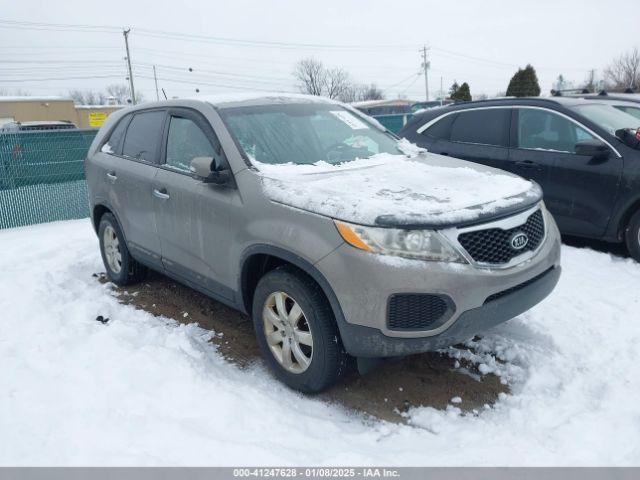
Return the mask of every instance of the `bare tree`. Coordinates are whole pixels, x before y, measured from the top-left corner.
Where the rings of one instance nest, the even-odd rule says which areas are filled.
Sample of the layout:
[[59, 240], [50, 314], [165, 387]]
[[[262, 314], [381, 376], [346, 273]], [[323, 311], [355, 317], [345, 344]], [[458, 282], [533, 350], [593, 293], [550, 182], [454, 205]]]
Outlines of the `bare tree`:
[[375, 84], [366, 85], [354, 83], [350, 78], [349, 73], [343, 68], [337, 67], [329, 69], [324, 66], [319, 60], [312, 58], [307, 58], [296, 63], [293, 72], [293, 76], [297, 79], [299, 86], [301, 92], [313, 95], [324, 96], [344, 102], [349, 103], [356, 101], [369, 100], [377, 100], [385, 98], [382, 90], [378, 89]]
[[376, 87], [375, 83], [370, 85], [349, 83], [338, 97], [339, 100], [346, 103], [350, 103], [358, 101], [376, 100], [380, 100], [384, 99], [384, 92]]
[[[113, 97], [117, 104], [124, 105], [131, 103], [130, 100], [131, 100], [130, 91], [128, 86], [124, 84], [111, 84], [106, 87], [106, 93], [108, 97]], [[142, 94], [136, 92], [136, 103], [142, 102], [144, 98]]]
[[604, 73], [608, 90], [624, 90], [628, 88], [640, 88], [640, 50], [636, 47], [631, 50], [621, 55], [617, 58], [605, 69]]
[[340, 101], [347, 103], [351, 103], [359, 100], [359, 91], [358, 86], [353, 84], [349, 84], [346, 88], [344, 88], [339, 98]]
[[591, 69], [588, 73], [586, 79], [582, 83], [580, 87], [582, 90], [586, 90], [590, 92], [596, 92], [601, 90], [605, 88], [603, 80], [597, 78], [595, 69]]
[[327, 69], [325, 76], [325, 85], [324, 92], [326, 96], [332, 99], [342, 99], [352, 85], [346, 70], [338, 67], [328, 70]]
[[106, 99], [107, 97], [105, 93], [88, 90], [83, 91], [81, 90], [72, 90], [68, 92], [68, 96], [72, 98], [76, 104], [83, 105], [101, 105], [106, 103]]
[[311, 57], [299, 61], [296, 64], [293, 71], [293, 75], [299, 83], [300, 91], [311, 95], [321, 96], [324, 92], [327, 79], [327, 72], [321, 61]]
[[359, 88], [359, 96], [358, 100], [364, 101], [369, 100], [380, 100], [384, 99], [384, 92], [378, 88], [374, 83], [369, 85], [361, 85]]
[[0, 96], [31, 96], [31, 93], [27, 91], [20, 89], [18, 89], [11, 91], [8, 89], [4, 88], [0, 89]]

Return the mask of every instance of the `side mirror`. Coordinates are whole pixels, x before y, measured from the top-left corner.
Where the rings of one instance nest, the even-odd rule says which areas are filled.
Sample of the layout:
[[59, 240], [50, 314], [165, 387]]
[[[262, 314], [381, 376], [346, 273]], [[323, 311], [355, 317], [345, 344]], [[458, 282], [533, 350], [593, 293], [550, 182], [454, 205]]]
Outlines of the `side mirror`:
[[596, 139], [588, 139], [586, 140], [582, 140], [576, 143], [575, 148], [576, 154], [590, 157], [596, 159], [603, 159], [609, 157], [610, 150], [607, 144], [600, 140]]
[[616, 131], [614, 135], [626, 145], [632, 148], [636, 149], [640, 149], [640, 128], [636, 129], [628, 128], [624, 128]]
[[232, 178], [229, 170], [216, 168], [214, 158], [212, 157], [194, 157], [191, 162], [191, 170], [197, 178], [206, 183], [210, 183], [218, 185], [226, 185], [230, 183]]

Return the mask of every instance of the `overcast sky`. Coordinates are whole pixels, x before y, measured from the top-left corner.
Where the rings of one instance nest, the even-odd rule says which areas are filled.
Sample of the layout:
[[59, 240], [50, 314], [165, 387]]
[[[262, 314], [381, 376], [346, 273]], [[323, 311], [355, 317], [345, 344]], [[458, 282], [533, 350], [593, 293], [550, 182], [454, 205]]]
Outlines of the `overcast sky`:
[[[160, 84], [170, 96], [193, 96], [197, 87], [201, 93], [256, 90], [298, 91], [290, 71], [297, 59], [313, 56], [330, 66], [344, 67], [357, 82], [378, 84], [390, 99], [402, 95], [421, 101], [425, 95], [424, 76], [418, 76], [421, 60], [419, 50], [422, 45], [430, 46], [429, 90], [434, 97], [442, 79], [446, 90], [454, 80], [470, 83], [472, 93], [493, 95], [506, 90], [509, 79], [518, 67], [531, 63], [537, 70], [543, 94], [547, 94], [559, 73], [580, 84], [594, 68], [599, 76], [612, 58], [640, 44], [636, 1], [605, 6], [603, 1], [579, 0], [522, 2], [493, 0], [444, 2], [422, 0], [370, 1], [340, 0], [310, 1], [302, 0], [152, 1], [23, 0], [2, 2], [0, 13], [0, 89], [21, 89], [37, 95], [57, 95], [72, 89], [102, 89], [108, 84], [126, 82], [122, 27], [131, 27], [130, 42], [136, 88], [148, 99], [156, 99], [151, 65], [156, 65]], [[39, 26], [10, 23], [5, 21], [43, 23]], [[66, 27], [71, 24], [111, 28]]]

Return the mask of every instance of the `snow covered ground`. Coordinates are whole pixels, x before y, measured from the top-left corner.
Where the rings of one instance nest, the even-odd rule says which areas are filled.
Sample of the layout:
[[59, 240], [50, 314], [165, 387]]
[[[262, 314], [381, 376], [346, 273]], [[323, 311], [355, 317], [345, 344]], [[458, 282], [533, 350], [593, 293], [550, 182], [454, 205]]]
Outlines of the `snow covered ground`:
[[[512, 393], [475, 414], [461, 414], [455, 398], [446, 412], [423, 407], [409, 412], [409, 426], [366, 419], [335, 406], [291, 392], [274, 381], [260, 365], [242, 371], [224, 360], [207, 339], [211, 333], [123, 305], [91, 275], [103, 271], [96, 239], [87, 219], [0, 231], [0, 465], [201, 465], [314, 464], [383, 465], [640, 465], [640, 290], [640, 264], [585, 249], [563, 248], [563, 279], [551, 297], [528, 313], [495, 329], [475, 345], [477, 355], [452, 350], [451, 355], [471, 356], [483, 371], [495, 371], [511, 384]], [[94, 320], [99, 314], [111, 318], [106, 326]]]

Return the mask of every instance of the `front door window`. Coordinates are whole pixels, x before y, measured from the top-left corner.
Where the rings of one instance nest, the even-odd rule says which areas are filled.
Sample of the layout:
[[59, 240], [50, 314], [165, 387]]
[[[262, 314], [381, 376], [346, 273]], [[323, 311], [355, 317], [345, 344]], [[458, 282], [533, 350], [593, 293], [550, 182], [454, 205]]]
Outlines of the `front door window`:
[[185, 172], [190, 172], [191, 161], [197, 157], [207, 157], [214, 158], [215, 151], [211, 143], [204, 132], [196, 123], [189, 119], [172, 115], [170, 122], [167, 142], [166, 165], [172, 168]]

